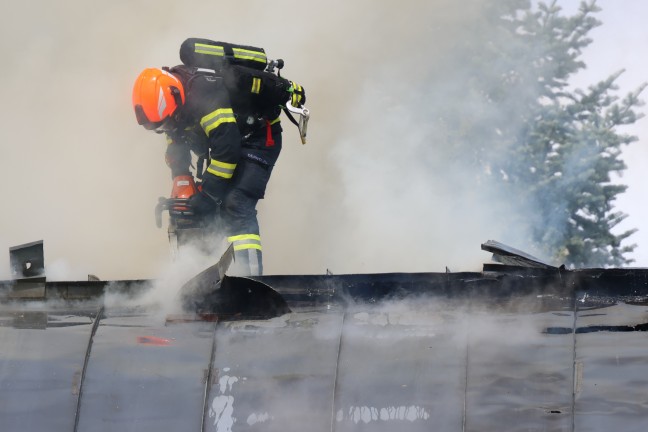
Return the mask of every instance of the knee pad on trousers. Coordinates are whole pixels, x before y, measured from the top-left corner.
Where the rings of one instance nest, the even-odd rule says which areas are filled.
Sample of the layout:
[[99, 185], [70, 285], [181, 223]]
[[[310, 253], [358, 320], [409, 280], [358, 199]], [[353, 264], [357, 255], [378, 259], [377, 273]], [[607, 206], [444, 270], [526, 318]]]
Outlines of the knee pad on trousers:
[[256, 216], [256, 207], [258, 200], [249, 196], [239, 189], [233, 189], [226, 195], [222, 204], [223, 217], [226, 217], [232, 219], [254, 217]]

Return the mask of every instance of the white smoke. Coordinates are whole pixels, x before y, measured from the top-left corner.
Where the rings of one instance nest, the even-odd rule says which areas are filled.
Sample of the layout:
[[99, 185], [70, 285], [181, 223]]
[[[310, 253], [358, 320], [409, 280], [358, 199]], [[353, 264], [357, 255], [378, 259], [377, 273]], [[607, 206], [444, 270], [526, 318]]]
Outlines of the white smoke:
[[103, 303], [107, 309], [142, 308], [146, 310], [148, 315], [153, 315], [163, 322], [170, 316], [186, 313], [183, 309], [180, 296], [182, 287], [192, 278], [215, 263], [221, 257], [214, 255], [206, 255], [192, 244], [182, 249], [172, 262], [162, 266], [156, 273], [156, 279], [141, 287], [141, 291], [134, 294], [132, 290], [123, 290], [120, 282], [116, 282], [108, 287]]
[[446, 160], [449, 154], [434, 115], [444, 109], [477, 114], [485, 110], [472, 99], [457, 98], [465, 75], [456, 51], [465, 39], [488, 36], [470, 29], [480, 16], [481, 0], [460, 3], [448, 0], [377, 5], [369, 0], [305, 5], [293, 0], [270, 7], [260, 0], [227, 4], [196, 0], [189, 5], [172, 2], [91, 3], [73, 0], [50, 3], [42, 0], [13, 4], [0, 23], [0, 52], [5, 60], [5, 127], [0, 129], [2, 187], [3, 205], [0, 250], [43, 238], [46, 264], [66, 260], [69, 279], [84, 279], [89, 272], [103, 279], [154, 278], [172, 262], [165, 229], [155, 228], [153, 212], [158, 196], [167, 196], [171, 188], [170, 174], [163, 161], [164, 139], [137, 126], [130, 102], [132, 83], [142, 68], [177, 64], [179, 45], [186, 37], [204, 37], [264, 47], [271, 58], [285, 59], [283, 75], [304, 85], [312, 114], [307, 145], [301, 145], [296, 129], [284, 119], [284, 147], [265, 196], [258, 206], [266, 274], [371, 272], [474, 270], [487, 258], [478, 245], [491, 238], [509, 242], [520, 249], [518, 228], [502, 217], [504, 205], [496, 196], [481, 196], [473, 186], [474, 173], [461, 171], [462, 164]]

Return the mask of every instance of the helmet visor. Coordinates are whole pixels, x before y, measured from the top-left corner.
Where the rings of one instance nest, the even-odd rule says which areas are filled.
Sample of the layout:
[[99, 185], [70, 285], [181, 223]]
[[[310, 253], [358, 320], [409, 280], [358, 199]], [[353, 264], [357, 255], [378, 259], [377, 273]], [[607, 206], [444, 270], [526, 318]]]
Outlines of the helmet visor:
[[135, 105], [135, 111], [136, 117], [139, 125], [143, 126], [146, 130], [154, 130], [159, 133], [165, 132], [173, 130], [176, 126], [175, 122], [171, 116], [164, 119], [164, 120], [157, 122], [153, 122], [149, 120], [141, 105]]
[[156, 123], [154, 129], [156, 133], [161, 133], [174, 131], [177, 127], [177, 122], [175, 121], [173, 116], [170, 116], [163, 120], [163, 121]]

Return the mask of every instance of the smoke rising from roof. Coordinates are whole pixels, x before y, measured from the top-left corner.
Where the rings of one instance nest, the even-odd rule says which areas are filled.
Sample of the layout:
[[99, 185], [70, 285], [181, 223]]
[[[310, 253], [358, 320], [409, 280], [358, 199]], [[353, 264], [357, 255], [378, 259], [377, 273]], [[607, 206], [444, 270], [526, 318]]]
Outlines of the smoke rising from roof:
[[308, 145], [302, 146], [295, 128], [284, 120], [284, 151], [273, 174], [265, 200], [259, 204], [267, 274], [371, 272], [473, 270], [485, 259], [478, 245], [492, 237], [515, 244], [516, 229], [501, 218], [501, 206], [494, 196], [482, 197], [473, 188], [474, 175], [467, 175], [445, 144], [441, 130], [435, 127], [435, 116], [446, 109], [472, 111], [475, 100], [459, 98], [463, 73], [458, 49], [467, 38], [488, 36], [469, 29], [480, 15], [480, 0], [459, 3], [448, 0], [378, 5], [371, 1], [322, 3], [307, 6], [293, 0], [270, 7], [260, 0], [226, 5], [204, 1], [183, 5], [173, 2], [90, 3], [68, 0], [54, 4], [43, 1], [17, 4], [2, 18], [0, 45], [5, 67], [4, 127], [0, 130], [3, 152], [0, 164], [4, 202], [0, 240], [0, 277], [8, 277], [6, 248], [43, 238], [47, 264], [65, 260], [72, 270], [63, 277], [83, 279], [88, 272], [105, 279], [154, 277], [171, 260], [165, 231], [155, 228], [153, 210], [159, 196], [167, 196], [171, 188], [170, 176], [163, 160], [164, 139], [137, 126], [130, 103], [132, 81], [144, 67], [177, 64], [180, 43], [187, 37], [197, 36], [265, 47], [270, 57], [287, 61], [282, 75], [305, 86], [311, 117]]

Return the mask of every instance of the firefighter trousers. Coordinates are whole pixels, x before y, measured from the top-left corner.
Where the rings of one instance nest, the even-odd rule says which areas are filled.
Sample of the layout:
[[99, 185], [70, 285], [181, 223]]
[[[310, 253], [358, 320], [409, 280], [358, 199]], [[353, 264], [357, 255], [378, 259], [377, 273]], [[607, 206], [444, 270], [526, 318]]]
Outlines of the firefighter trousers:
[[262, 246], [256, 208], [258, 201], [264, 198], [267, 185], [273, 169], [281, 150], [282, 141], [280, 125], [272, 125], [272, 139], [265, 133], [267, 129], [263, 128], [263, 133], [246, 139], [243, 144], [242, 154], [232, 179], [232, 184], [228, 189], [221, 205], [220, 214], [227, 240], [234, 248], [235, 260], [229, 273], [235, 275], [263, 275]]

